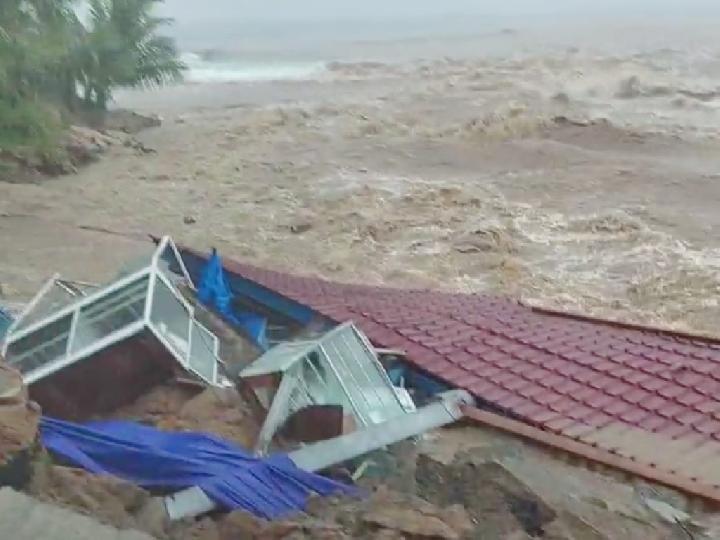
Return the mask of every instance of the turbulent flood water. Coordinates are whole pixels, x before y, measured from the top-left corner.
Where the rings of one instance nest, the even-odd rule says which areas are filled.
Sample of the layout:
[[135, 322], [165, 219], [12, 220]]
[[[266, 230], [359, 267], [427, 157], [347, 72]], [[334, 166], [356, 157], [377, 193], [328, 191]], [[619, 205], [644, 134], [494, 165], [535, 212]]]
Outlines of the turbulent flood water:
[[[142, 157], [122, 149], [73, 178], [66, 178], [41, 186], [0, 186], [0, 213], [24, 212], [35, 224], [0, 218], [0, 249], [16, 255], [25, 230], [41, 231], [51, 223], [64, 223], [66, 241], [81, 245], [88, 232], [73, 234], [74, 226], [92, 224], [123, 232], [167, 232], [199, 247], [214, 245], [234, 256], [268, 265], [345, 280], [508, 294], [551, 307], [716, 334], [720, 295], [720, 36], [713, 21], [626, 22], [601, 25], [505, 21], [477, 27], [470, 25], [394, 38], [392, 32], [365, 40], [357, 36], [299, 40], [294, 45], [249, 41], [193, 42], [184, 47], [191, 67], [188, 83], [160, 91], [119, 93], [117, 104], [163, 114], [164, 126], [141, 136], [158, 154]], [[23, 274], [12, 260], [0, 261], [0, 276], [20, 298], [40, 280], [40, 271]], [[88, 278], [101, 269], [76, 262], [80, 248], [70, 257], [52, 251], [58, 271], [66, 266]], [[51, 235], [23, 253], [39, 265], [54, 243]], [[92, 241], [114, 255], [119, 241], [94, 236]]]

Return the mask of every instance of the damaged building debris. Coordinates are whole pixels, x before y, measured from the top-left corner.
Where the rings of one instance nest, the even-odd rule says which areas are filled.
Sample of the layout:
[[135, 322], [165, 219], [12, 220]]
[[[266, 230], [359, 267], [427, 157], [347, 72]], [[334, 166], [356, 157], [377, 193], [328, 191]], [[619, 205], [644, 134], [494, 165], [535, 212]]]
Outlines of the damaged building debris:
[[[352, 323], [339, 326], [316, 340], [281, 343], [240, 372], [240, 377], [253, 390], [268, 413], [258, 439], [256, 452], [265, 453], [278, 429], [292, 419], [291, 425], [301, 423], [300, 413], [309, 409], [324, 411], [325, 428], [335, 432], [335, 436], [389, 420], [415, 408], [410, 397], [405, 392], [403, 402], [398, 394], [403, 390], [394, 388], [366, 339]], [[297, 430], [299, 436], [314, 428], [313, 419], [311, 415]]]
[[107, 413], [136, 399], [153, 386], [169, 379], [179, 370], [184, 370], [210, 385], [222, 385], [217, 354], [219, 345], [216, 337], [193, 317], [193, 308], [177, 290], [177, 283], [184, 279], [189, 286], [193, 285], [170, 238], [165, 238], [151, 255], [123, 271], [114, 281], [102, 286], [79, 284], [54, 277], [48, 281], [8, 330], [2, 351], [7, 363], [20, 371], [34, 401], [38, 402], [46, 413], [61, 418], [85, 419], [97, 414]]
[[[720, 455], [714, 437], [718, 387], [709, 388], [720, 370], [720, 344], [709, 340], [535, 310], [506, 299], [348, 285], [268, 271], [183, 248], [167, 237], [157, 239], [147, 256], [124, 267], [107, 284], [90, 284], [53, 276], [17, 316], [0, 319], [0, 488], [0, 499], [11, 509], [64, 508], [47, 513], [83, 528], [89, 539], [95, 530], [104, 537], [195, 539], [268, 538], [473, 538], [632, 539], [717, 538], [720, 533], [716, 471], [701, 472], [692, 460], [702, 458], [709, 468]], [[48, 525], [30, 520], [28, 532]]]

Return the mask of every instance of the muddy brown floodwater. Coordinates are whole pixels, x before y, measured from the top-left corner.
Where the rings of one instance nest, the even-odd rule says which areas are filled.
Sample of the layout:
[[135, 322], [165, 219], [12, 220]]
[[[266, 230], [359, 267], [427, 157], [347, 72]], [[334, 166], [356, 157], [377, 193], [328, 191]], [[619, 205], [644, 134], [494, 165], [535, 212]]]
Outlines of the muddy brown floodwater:
[[550, 307], [715, 334], [720, 286], [720, 151], [720, 64], [716, 37], [703, 51], [665, 49], [604, 53], [581, 47], [485, 57], [444, 58], [391, 63], [337, 63], [314, 80], [255, 83], [188, 84], [158, 92], [123, 95], [121, 104], [163, 114], [163, 126], [140, 134], [141, 141], [158, 153], [140, 155], [122, 145], [79, 173], [38, 184], [0, 184], [0, 280], [4, 302], [24, 302], [53, 271], [90, 281], [109, 277], [122, 261], [145, 248], [132, 234], [165, 233], [199, 248], [217, 247], [227, 255], [263, 265], [342, 280], [508, 294]]

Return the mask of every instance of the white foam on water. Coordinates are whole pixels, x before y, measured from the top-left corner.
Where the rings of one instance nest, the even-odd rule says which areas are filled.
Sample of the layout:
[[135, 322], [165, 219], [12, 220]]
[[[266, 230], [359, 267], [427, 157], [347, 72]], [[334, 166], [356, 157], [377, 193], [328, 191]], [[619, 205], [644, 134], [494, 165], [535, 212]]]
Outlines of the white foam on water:
[[205, 60], [200, 55], [193, 53], [186, 53], [181, 57], [188, 67], [185, 77], [186, 81], [196, 83], [249, 82], [256, 81], [307, 80], [316, 78], [326, 71], [326, 66], [325, 62], [297, 60], [290, 61], [271, 59], [266, 61], [237, 59], [217, 60]]

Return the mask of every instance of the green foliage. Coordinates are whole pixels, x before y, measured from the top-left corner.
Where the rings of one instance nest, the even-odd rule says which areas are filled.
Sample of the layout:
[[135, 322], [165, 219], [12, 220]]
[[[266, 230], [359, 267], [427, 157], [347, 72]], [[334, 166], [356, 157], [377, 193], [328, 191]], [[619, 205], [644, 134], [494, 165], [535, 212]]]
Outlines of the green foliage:
[[66, 157], [64, 149], [58, 145], [58, 141], [62, 136], [64, 127], [56, 110], [44, 103], [32, 100], [20, 100], [12, 103], [5, 99], [0, 99], [0, 154], [6, 161], [17, 162], [34, 166], [40, 168], [52, 168], [52, 164], [62, 161]]
[[39, 156], [47, 154], [62, 132], [59, 110], [74, 110], [80, 107], [106, 110], [114, 88], [161, 85], [180, 79], [184, 69], [172, 39], [158, 35], [158, 31], [170, 21], [153, 15], [153, 8], [160, 0], [89, 0], [89, 20], [85, 25], [79, 20], [74, 9], [75, 0], [0, 0], [0, 151], [18, 150], [25, 152], [34, 149]]
[[168, 24], [170, 20], [152, 16], [153, 6], [161, 0], [90, 0], [90, 30], [87, 36], [87, 46], [82, 61], [85, 77], [85, 100], [99, 108], [105, 108], [114, 87], [158, 86], [179, 80], [185, 67], [178, 59], [178, 52], [172, 39], [156, 34], [162, 26]]
[[61, 124], [59, 120], [49, 107], [33, 101], [21, 101], [13, 103], [0, 98], [0, 149], [8, 149], [20, 147], [27, 147], [33, 145], [39, 148], [49, 148], [61, 130]]

